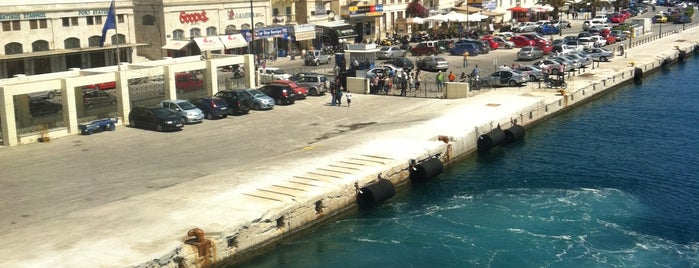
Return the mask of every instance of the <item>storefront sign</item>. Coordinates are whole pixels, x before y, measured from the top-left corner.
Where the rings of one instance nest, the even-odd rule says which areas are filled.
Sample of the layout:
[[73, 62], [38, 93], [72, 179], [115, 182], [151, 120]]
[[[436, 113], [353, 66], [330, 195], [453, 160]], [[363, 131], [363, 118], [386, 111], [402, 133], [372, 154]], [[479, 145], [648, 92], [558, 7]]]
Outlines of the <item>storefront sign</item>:
[[289, 32], [287, 27], [277, 27], [277, 28], [255, 29], [255, 40], [264, 38], [275, 37], [287, 39], [288, 37], [288, 32]]
[[[234, 12], [236, 11], [232, 9], [228, 11], [228, 20], [247, 19], [249, 19], [250, 18], [252, 13], [248, 12]], [[265, 16], [261, 13], [254, 13], [254, 16], [257, 17], [262, 17]]]
[[109, 9], [99, 9], [97, 10], [80, 10], [78, 11], [78, 15], [82, 16], [97, 15], [107, 15], [108, 13]]
[[206, 16], [206, 11], [189, 13], [182, 11], [179, 16], [179, 21], [184, 24], [187, 23], [191, 23], [206, 22], [210, 19]]
[[24, 13], [0, 14], [0, 20], [14, 20], [27, 19], [31, 19], [46, 18], [46, 13], [44, 12], [35, 12], [31, 13]]
[[354, 17], [375, 16], [382, 16], [383, 14], [383, 5], [369, 5], [365, 6], [350, 6], [348, 7], [348, 11], [349, 17]]

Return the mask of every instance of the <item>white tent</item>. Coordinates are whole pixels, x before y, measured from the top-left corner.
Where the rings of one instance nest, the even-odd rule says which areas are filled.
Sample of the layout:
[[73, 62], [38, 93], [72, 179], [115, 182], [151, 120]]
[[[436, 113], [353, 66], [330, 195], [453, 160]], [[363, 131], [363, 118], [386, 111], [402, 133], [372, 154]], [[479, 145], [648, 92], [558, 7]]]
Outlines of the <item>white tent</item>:
[[423, 19], [425, 20], [423, 21], [436, 21], [441, 22], [448, 21], [448, 20], [445, 15], [439, 14], [431, 16]]
[[468, 21], [471, 15], [461, 14], [463, 13], [458, 13], [454, 11], [452, 11], [445, 15], [444, 15], [446, 19], [450, 22], [464, 22]]
[[468, 17], [468, 21], [473, 22], [479, 22], [488, 18], [489, 17], [478, 13], [473, 13], [475, 14], [469, 14]]
[[420, 17], [415, 17], [413, 18], [408, 18], [406, 19], [406, 23], [419, 24], [424, 24], [426, 20]]

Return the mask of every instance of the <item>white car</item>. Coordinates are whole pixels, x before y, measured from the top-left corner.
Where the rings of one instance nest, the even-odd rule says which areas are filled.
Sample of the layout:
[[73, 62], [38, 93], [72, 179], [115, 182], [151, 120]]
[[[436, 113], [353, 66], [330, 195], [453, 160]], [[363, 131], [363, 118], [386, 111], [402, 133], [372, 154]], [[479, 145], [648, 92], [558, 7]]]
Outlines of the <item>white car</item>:
[[390, 64], [383, 64], [375, 67], [367, 71], [366, 77], [371, 78], [375, 76], [380, 74], [382, 76], [388, 76], [390, 72], [393, 72], [394, 76], [398, 77], [402, 77], [401, 76], [403, 69], [394, 65]]
[[578, 40], [579, 44], [585, 49], [589, 49], [595, 47], [595, 40], [593, 40], [589, 37], [580, 37]]
[[604, 37], [597, 35], [592, 36], [588, 37], [594, 42], [593, 47], [601, 47], [606, 45], [607, 43], [606, 39]]
[[585, 21], [582, 26], [583, 31], [596, 30], [600, 30], [605, 28], [609, 28], [609, 26], [607, 23], [606, 19], [604, 20], [596, 19], [592, 19], [594, 20]]
[[405, 57], [407, 53], [407, 51], [402, 49], [398, 46], [386, 46], [381, 48], [377, 54], [377, 58], [382, 59], [388, 59]]
[[511, 32], [499, 32], [501, 33], [496, 33], [493, 35], [501, 37], [506, 40], [510, 40], [511, 37], [515, 36], [515, 34]]
[[291, 75], [283, 72], [280, 68], [274, 67], [268, 67], [266, 68], [259, 68], [258, 70], [260, 77], [260, 82], [265, 84], [275, 80], [288, 80], [292, 76]]

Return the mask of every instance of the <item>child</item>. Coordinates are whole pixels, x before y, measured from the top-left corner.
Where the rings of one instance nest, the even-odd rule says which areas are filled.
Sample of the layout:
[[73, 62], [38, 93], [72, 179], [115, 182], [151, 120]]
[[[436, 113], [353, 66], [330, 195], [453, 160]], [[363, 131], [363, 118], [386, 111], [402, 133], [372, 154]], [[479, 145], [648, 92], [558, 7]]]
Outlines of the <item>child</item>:
[[348, 92], [344, 95], [346, 95], [346, 98], [348, 107], [350, 106], [352, 98], [352, 96], [351, 92]]

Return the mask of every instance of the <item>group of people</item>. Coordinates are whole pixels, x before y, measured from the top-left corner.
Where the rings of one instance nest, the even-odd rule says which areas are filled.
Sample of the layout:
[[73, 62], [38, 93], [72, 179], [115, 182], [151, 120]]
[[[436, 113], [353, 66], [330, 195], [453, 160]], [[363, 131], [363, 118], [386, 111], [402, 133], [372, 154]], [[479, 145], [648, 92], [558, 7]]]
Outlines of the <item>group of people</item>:
[[378, 74], [370, 78], [370, 94], [388, 94], [394, 86], [400, 90], [400, 96], [406, 96], [408, 90], [419, 90], [422, 77], [420, 69], [415, 72], [408, 72], [404, 70], [398, 74], [394, 73], [391, 69], [388, 74]]
[[336, 79], [334, 84], [330, 88], [331, 102], [331, 106], [338, 106], [338, 107], [342, 106], [342, 99], [343, 95], [345, 96], [348, 108], [351, 104], [352, 99], [352, 95], [349, 91], [345, 93], [343, 93], [344, 89], [340, 80], [341, 79]]

